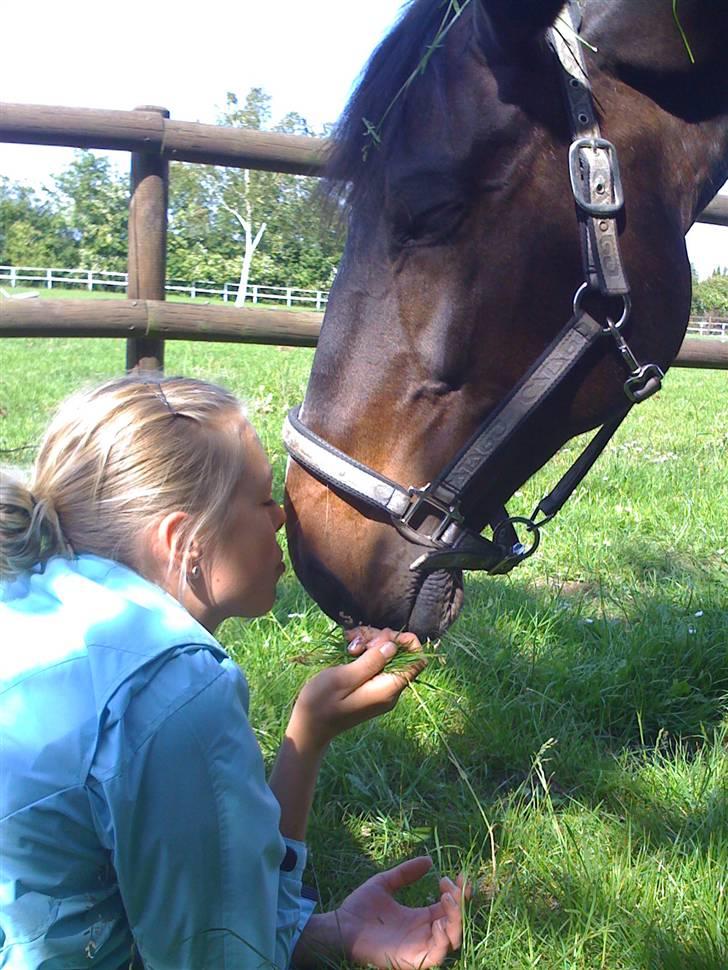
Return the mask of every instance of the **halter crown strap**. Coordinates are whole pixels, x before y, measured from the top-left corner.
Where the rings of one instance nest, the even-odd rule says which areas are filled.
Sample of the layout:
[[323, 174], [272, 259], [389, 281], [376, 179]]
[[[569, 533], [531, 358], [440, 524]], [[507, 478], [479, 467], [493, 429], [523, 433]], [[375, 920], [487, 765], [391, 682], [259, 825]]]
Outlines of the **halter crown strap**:
[[590, 82], [582, 50], [582, 41], [578, 33], [582, 16], [575, 0], [571, 0], [561, 11], [554, 26], [548, 30], [548, 41], [562, 68], [560, 72], [573, 138], [569, 153], [569, 172], [580, 228], [585, 279], [592, 288], [607, 296], [621, 296], [630, 293], [619, 250], [616, 219], [623, 207], [624, 201], [616, 150], [613, 144], [602, 137], [596, 115]]

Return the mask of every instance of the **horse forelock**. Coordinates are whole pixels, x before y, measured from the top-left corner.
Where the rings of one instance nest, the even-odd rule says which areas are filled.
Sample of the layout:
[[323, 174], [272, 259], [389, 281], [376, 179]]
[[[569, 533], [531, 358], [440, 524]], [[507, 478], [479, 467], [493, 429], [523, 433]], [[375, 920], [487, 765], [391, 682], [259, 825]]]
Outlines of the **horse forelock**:
[[327, 169], [334, 193], [341, 194], [352, 208], [357, 208], [382, 194], [386, 167], [403, 133], [403, 122], [408, 102], [415, 93], [418, 98], [429, 98], [431, 104], [441, 103], [445, 97], [445, 76], [439, 51], [429, 59], [426, 69], [420, 72], [411, 88], [407, 83], [423, 61], [442, 24], [446, 6], [441, 0], [412, 0], [404, 8], [399, 20], [373, 53], [362, 73], [359, 82], [334, 130], [334, 147]]

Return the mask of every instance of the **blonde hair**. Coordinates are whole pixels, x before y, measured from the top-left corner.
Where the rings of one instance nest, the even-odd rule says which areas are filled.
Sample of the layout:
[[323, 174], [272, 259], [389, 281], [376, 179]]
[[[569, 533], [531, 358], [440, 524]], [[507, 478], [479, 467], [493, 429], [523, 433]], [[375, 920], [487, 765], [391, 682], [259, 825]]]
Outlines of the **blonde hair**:
[[243, 472], [244, 458], [240, 419], [245, 416], [240, 402], [228, 391], [203, 381], [188, 378], [128, 375], [72, 396], [60, 406], [44, 437], [27, 487], [2, 472], [0, 479], [0, 579], [12, 578], [53, 557], [89, 553], [120, 561], [136, 569], [140, 537], [148, 526], [170, 511], [182, 510], [190, 516], [183, 542], [183, 577], [192, 541], [204, 542], [222, 535], [230, 500]]

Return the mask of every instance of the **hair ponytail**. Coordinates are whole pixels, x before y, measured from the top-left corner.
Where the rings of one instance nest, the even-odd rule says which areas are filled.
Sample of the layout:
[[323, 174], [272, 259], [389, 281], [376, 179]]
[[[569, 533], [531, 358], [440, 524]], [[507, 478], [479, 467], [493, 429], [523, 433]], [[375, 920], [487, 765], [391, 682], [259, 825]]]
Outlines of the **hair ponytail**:
[[3, 471], [0, 475], [0, 580], [10, 579], [55, 555], [71, 555], [72, 551], [62, 532], [58, 516], [51, 502], [45, 498], [37, 499], [27, 487]]

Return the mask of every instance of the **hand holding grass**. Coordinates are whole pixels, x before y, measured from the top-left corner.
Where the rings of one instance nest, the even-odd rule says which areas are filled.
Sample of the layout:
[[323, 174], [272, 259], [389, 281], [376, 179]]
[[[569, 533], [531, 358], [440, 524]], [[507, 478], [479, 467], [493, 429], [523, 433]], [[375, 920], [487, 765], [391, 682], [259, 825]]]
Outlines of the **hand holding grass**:
[[[324, 749], [334, 737], [356, 725], [387, 712], [395, 706], [402, 692], [426, 666], [427, 660], [416, 634], [366, 627], [347, 632], [349, 654], [356, 657], [353, 661], [327, 668], [310, 680], [303, 688], [294, 706], [289, 727], [304, 747]], [[394, 669], [394, 659], [399, 661]]]

